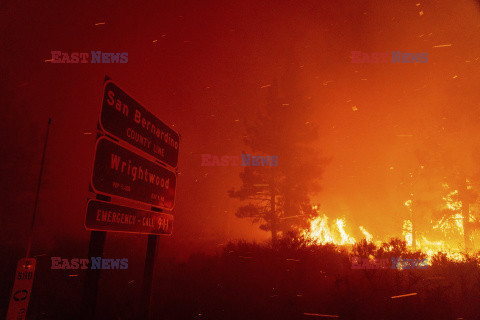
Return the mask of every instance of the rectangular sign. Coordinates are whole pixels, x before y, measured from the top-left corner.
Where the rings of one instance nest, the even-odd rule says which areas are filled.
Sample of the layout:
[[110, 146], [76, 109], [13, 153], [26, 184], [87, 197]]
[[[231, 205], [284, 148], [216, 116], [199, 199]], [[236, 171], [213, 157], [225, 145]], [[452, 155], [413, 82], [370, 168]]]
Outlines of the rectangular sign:
[[143, 210], [132, 208], [92, 199], [88, 201], [85, 225], [86, 229], [104, 231], [112, 231], [151, 234], [164, 235], [171, 235], [173, 230], [173, 215], [169, 214]]
[[91, 184], [95, 193], [110, 196], [116, 196], [144, 203], [149, 205], [158, 206], [167, 210], [172, 210], [174, 206], [176, 182], [176, 174], [154, 162], [148, 160], [104, 137], [97, 141], [96, 146], [94, 166]]
[[32, 288], [34, 276], [36, 261], [34, 258], [23, 258], [18, 261], [17, 268], [15, 275], [15, 280], [11, 295], [10, 302], [6, 319], [9, 320], [15, 320], [26, 319], [26, 316]]
[[124, 141], [149, 154], [166, 164], [173, 167], [177, 167], [179, 146], [179, 135], [164, 123], [147, 110], [110, 80], [105, 81], [104, 94], [100, 119], [100, 125], [103, 130], [119, 139]]

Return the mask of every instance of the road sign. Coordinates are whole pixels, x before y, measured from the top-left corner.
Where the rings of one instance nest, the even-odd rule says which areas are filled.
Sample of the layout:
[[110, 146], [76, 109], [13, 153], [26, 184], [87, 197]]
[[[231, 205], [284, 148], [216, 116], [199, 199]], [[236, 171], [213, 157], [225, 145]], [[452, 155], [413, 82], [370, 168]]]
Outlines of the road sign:
[[157, 159], [172, 167], [177, 167], [179, 144], [179, 135], [164, 123], [147, 110], [110, 80], [105, 83], [101, 115], [100, 116], [100, 126], [106, 132], [116, 137], [153, 156]]
[[167, 210], [172, 210], [174, 206], [174, 202], [176, 185], [176, 174], [154, 162], [148, 160], [104, 137], [97, 140], [94, 165], [91, 183], [94, 191], [98, 194], [110, 196], [116, 196], [131, 200], [140, 202], [151, 205], [160, 207]]
[[85, 225], [86, 229], [94, 230], [127, 232], [148, 234], [171, 235], [173, 228], [173, 215], [165, 213], [143, 210], [128, 207], [91, 199], [88, 201]]
[[17, 269], [15, 275], [15, 280], [11, 295], [10, 302], [7, 315], [7, 320], [15, 320], [26, 319], [26, 316], [31, 293], [31, 290], [33, 283], [36, 260], [33, 258], [25, 259], [27, 258], [23, 258], [18, 261]]

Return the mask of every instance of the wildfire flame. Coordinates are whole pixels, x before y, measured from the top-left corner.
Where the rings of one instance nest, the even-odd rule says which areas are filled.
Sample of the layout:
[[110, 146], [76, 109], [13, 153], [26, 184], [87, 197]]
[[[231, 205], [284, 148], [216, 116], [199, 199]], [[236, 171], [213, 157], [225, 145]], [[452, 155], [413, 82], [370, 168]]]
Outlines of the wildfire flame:
[[[345, 219], [336, 219], [335, 223], [330, 225], [328, 223], [328, 218], [324, 213], [316, 218], [311, 220], [309, 228], [302, 231], [301, 235], [306, 238], [309, 242], [320, 245], [330, 243], [342, 246], [355, 244], [357, 242], [355, 238], [348, 234], [346, 230], [346, 224]], [[360, 229], [368, 241], [373, 241], [373, 236], [361, 225]]]
[[368, 241], [366, 242], [373, 242], [373, 236], [362, 226], [359, 227], [359, 228], [364, 235], [366, 240]]
[[[413, 238], [414, 226], [410, 218], [403, 221], [402, 235], [409, 247], [413, 247], [413, 239], [416, 238], [415, 248], [421, 251], [431, 258], [439, 252], [443, 253], [450, 259], [457, 261], [464, 261], [465, 257], [461, 253], [461, 244], [463, 240], [464, 231], [463, 227], [462, 202], [458, 200], [458, 190], [450, 191], [442, 198], [444, 202], [440, 206], [444, 211], [443, 216], [436, 221], [430, 221], [431, 226], [430, 230], [415, 231], [416, 237]], [[364, 226], [358, 226], [363, 237], [356, 239], [348, 233], [353, 229], [347, 227], [346, 219], [336, 219], [334, 223], [328, 223], [329, 219], [325, 213], [321, 213], [317, 218], [311, 220], [309, 227], [301, 232], [301, 235], [311, 243], [321, 245], [329, 243], [340, 246], [350, 246], [358, 242], [363, 239], [376, 244], [378, 246], [382, 244], [381, 239], [375, 239], [373, 235], [367, 231]], [[407, 199], [404, 204], [412, 218], [415, 214], [414, 199]], [[440, 232], [444, 240], [432, 240], [427, 237], [430, 233]], [[468, 218], [470, 222], [476, 221], [475, 217], [470, 213]], [[443, 186], [446, 191], [450, 188], [448, 184], [444, 183]], [[316, 205], [312, 209], [317, 210]]]

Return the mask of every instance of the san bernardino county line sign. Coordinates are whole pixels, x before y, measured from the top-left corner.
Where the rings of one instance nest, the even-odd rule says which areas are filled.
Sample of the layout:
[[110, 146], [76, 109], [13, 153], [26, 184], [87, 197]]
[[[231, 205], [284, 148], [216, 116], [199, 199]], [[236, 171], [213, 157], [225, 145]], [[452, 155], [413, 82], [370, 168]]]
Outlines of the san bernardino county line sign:
[[104, 94], [100, 119], [100, 126], [104, 131], [125, 142], [149, 154], [164, 163], [174, 168], [177, 167], [179, 147], [179, 135], [167, 125], [161, 121], [110, 80], [106, 80], [104, 87]]
[[107, 202], [90, 199], [87, 205], [87, 213], [85, 221], [85, 225], [86, 229], [98, 230], [150, 234], [171, 235], [173, 228], [173, 215], [169, 214], [137, 209]]
[[144, 158], [135, 153], [121, 146], [105, 136], [97, 140], [96, 147], [94, 165], [91, 183], [93, 189], [95, 193], [110, 196], [116, 196], [130, 200], [137, 201], [148, 205], [157, 206], [163, 209], [172, 210], [174, 206], [176, 183], [176, 177], [175, 173], [154, 162]]

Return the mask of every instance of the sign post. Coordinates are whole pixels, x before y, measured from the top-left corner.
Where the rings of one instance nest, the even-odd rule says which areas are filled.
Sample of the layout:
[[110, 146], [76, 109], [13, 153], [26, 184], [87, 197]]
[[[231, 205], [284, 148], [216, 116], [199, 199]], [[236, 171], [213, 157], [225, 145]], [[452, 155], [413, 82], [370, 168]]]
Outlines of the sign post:
[[34, 258], [23, 258], [18, 261], [17, 269], [15, 275], [15, 280], [11, 296], [7, 315], [6, 320], [17, 320], [26, 319], [26, 315], [31, 294], [34, 276], [36, 261]]
[[147, 247], [145, 260], [144, 275], [143, 279], [139, 313], [138, 320], [149, 319], [151, 315], [150, 313], [151, 295], [153, 279], [153, 275], [156, 252], [158, 241], [158, 235], [148, 235]]
[[18, 261], [17, 268], [15, 275], [15, 279], [6, 319], [9, 320], [17, 320], [26, 319], [26, 315], [31, 294], [33, 283], [36, 261], [34, 258], [29, 258], [32, 244], [35, 221], [38, 204], [42, 178], [45, 159], [46, 150], [49, 134], [51, 122], [51, 118], [49, 118], [47, 128], [46, 136], [44, 144], [38, 181], [30, 230], [26, 254], [26, 258], [23, 258]]
[[[82, 296], [82, 304], [81, 309], [83, 319], [94, 319], [94, 315], [96, 307], [97, 296], [98, 288], [98, 282], [100, 277], [100, 273], [101, 269], [92, 269], [90, 268], [86, 270], [86, 274], [84, 286]], [[88, 257], [102, 257], [106, 238], [106, 231], [92, 231], [91, 234], [88, 253]]]

